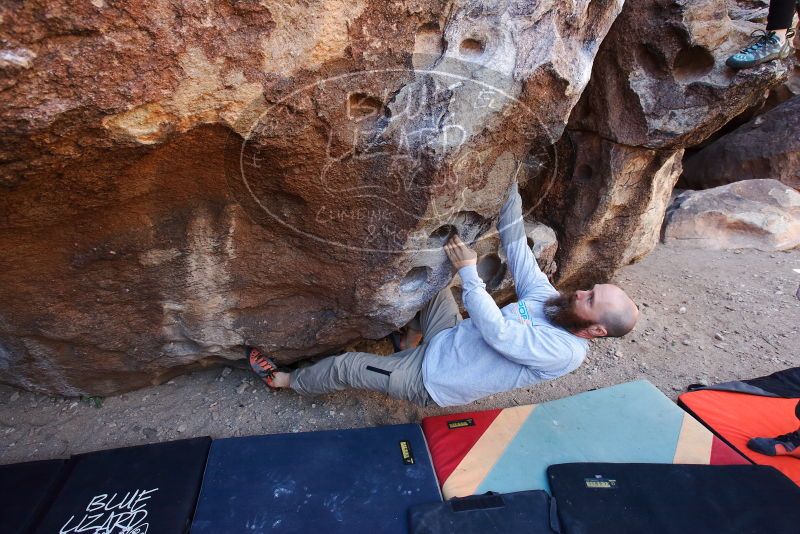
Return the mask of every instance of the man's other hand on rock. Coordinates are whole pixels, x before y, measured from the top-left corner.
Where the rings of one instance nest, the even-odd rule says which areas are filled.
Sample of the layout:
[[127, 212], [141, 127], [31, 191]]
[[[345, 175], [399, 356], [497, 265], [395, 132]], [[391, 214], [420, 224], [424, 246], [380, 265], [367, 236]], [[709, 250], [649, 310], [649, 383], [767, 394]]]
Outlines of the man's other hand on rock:
[[448, 257], [453, 265], [457, 270], [468, 265], [475, 265], [477, 262], [477, 253], [464, 243], [458, 235], [453, 234], [444, 246], [444, 249]]

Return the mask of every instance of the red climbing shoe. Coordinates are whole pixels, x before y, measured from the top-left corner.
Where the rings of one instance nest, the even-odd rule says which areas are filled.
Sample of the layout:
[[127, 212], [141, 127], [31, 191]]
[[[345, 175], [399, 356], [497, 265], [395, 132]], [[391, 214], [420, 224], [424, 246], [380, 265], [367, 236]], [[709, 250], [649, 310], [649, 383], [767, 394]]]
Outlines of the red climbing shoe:
[[272, 383], [274, 377], [274, 373], [278, 371], [278, 367], [273, 360], [263, 355], [258, 348], [251, 347], [246, 347], [246, 353], [248, 357], [251, 369], [270, 389], [276, 390], [281, 388], [274, 387]]

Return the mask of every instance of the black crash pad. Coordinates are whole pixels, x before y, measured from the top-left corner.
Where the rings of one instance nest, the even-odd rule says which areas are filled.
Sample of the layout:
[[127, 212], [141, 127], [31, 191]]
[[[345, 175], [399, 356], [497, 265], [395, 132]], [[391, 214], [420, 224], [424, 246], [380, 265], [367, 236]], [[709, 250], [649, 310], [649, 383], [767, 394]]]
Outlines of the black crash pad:
[[115, 534], [182, 534], [188, 531], [200, 486], [211, 440], [207, 437], [101, 451], [74, 456], [70, 473], [52, 505], [37, 529], [37, 534], [67, 534], [90, 533]]
[[409, 511], [409, 520], [412, 534], [552, 534], [560, 532], [555, 503], [545, 491], [533, 490], [502, 494], [492, 493], [451, 499], [450, 501], [413, 506]]
[[726, 534], [797, 534], [800, 530], [800, 488], [772, 467], [752, 465], [695, 465], [573, 463], [556, 465], [548, 467], [548, 477], [564, 531], [568, 534], [610, 534], [637, 533], [682, 534], [703, 533]]
[[30, 532], [56, 492], [65, 472], [66, 460], [45, 460], [0, 466], [0, 525], [0, 534], [24, 534]]

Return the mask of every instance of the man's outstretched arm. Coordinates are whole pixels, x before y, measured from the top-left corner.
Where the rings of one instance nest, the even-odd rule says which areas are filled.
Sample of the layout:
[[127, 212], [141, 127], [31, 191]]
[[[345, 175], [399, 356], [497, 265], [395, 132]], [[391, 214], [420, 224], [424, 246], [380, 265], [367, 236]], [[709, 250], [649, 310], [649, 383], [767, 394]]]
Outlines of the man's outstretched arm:
[[485, 285], [477, 273], [476, 264], [476, 255], [458, 236], [454, 236], [445, 245], [445, 251], [462, 278], [462, 296], [465, 306], [482, 337], [487, 344], [507, 359], [519, 364], [529, 366], [541, 372], [551, 374], [563, 371], [574, 359], [571, 348], [558, 338], [540, 336], [528, 325], [505, 318], [497, 305], [485, 289]]
[[539, 268], [533, 253], [527, 243], [522, 212], [522, 203], [517, 184], [515, 180], [509, 188], [507, 198], [501, 210], [497, 226], [500, 236], [501, 243], [507, 257], [507, 264], [513, 278], [517, 295], [519, 300], [538, 298], [544, 300], [553, 295], [556, 291], [549, 282], [546, 276]]

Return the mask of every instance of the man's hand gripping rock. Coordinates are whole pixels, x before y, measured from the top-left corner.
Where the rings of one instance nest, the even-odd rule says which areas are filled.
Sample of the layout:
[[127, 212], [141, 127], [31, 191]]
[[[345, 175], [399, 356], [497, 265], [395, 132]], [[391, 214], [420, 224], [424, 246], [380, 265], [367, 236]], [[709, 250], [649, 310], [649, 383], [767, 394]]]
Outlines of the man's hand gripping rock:
[[475, 265], [477, 262], [477, 253], [473, 250], [465, 243], [461, 239], [458, 235], [454, 234], [448, 240], [444, 247], [445, 252], [456, 270], [468, 265]]

